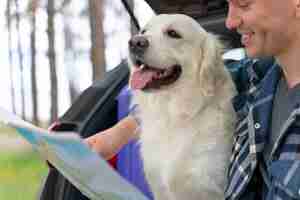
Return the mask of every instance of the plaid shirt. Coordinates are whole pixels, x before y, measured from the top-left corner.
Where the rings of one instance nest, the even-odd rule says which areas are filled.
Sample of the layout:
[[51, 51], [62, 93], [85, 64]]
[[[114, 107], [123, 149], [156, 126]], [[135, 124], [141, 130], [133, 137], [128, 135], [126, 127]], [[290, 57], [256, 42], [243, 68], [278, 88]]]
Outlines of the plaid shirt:
[[268, 163], [264, 163], [268, 177], [266, 189], [261, 190], [261, 170], [258, 169], [262, 162], [262, 154], [264, 146], [268, 139], [268, 135], [270, 130], [273, 97], [275, 93], [276, 87], [281, 75], [281, 70], [277, 63], [273, 59], [257, 60], [244, 59], [243, 61], [229, 63], [227, 68], [231, 71], [239, 93], [233, 100], [233, 104], [238, 116], [238, 120], [234, 136], [234, 142], [230, 164], [228, 170], [228, 182], [225, 194], [226, 200], [291, 200], [300, 199], [300, 112], [299, 103], [295, 102], [294, 109], [280, 131], [279, 137], [275, 144], [271, 154], [271, 159]]

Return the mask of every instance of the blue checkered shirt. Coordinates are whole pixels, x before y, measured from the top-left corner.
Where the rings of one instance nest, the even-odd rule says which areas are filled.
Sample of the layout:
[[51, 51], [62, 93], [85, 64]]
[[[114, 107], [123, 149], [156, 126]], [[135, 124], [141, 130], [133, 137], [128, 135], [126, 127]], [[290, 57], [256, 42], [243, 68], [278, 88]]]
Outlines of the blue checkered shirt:
[[[263, 162], [263, 149], [268, 139], [272, 114], [272, 105], [276, 87], [281, 75], [281, 70], [278, 64], [272, 59], [255, 60], [245, 59], [238, 62], [233, 62], [227, 63], [228, 68], [231, 72], [239, 93], [233, 100], [233, 104], [238, 116], [234, 137], [233, 147], [228, 172], [228, 182], [225, 194], [226, 200], [291, 200], [300, 199], [300, 112], [299, 103], [295, 103], [293, 111], [281, 129], [280, 134], [271, 153], [271, 158], [269, 162]], [[265, 172], [264, 177], [262, 172], [259, 168], [263, 168]]]

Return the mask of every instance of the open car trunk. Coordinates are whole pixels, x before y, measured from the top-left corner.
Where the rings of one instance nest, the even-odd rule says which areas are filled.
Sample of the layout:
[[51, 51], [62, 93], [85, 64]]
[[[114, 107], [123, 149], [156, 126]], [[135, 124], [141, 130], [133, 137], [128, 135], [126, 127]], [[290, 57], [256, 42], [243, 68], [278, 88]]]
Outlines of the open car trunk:
[[233, 48], [239, 47], [241, 46], [240, 41], [240, 36], [234, 31], [228, 30], [225, 26], [225, 21], [227, 10], [228, 9], [226, 0], [145, 0], [149, 5], [157, 14], [164, 13], [179, 13], [188, 15], [192, 17], [198, 21], [205, 29], [221, 36], [221, 38], [228, 42], [229, 46]]
[[[116, 99], [122, 88], [128, 83], [129, 71], [127, 67], [127, 63], [123, 62], [111, 72], [107, 73], [104, 80], [97, 81], [90, 87], [83, 92], [76, 101], [60, 119], [54, 128], [57, 131], [76, 131], [83, 137], [88, 137], [95, 133], [105, 129], [117, 123], [118, 119], [117, 113], [118, 111], [118, 106]], [[157, 14], [164, 13], [180, 13], [189, 15], [194, 18], [206, 29], [219, 35], [229, 43], [231, 47], [240, 47], [239, 36], [235, 33], [225, 28], [225, 20], [227, 9], [227, 5], [226, 0], [145, 0]], [[42, 188], [39, 199], [42, 200], [90, 200], [82, 194], [71, 184], [54, 168], [50, 168], [49, 173]]]

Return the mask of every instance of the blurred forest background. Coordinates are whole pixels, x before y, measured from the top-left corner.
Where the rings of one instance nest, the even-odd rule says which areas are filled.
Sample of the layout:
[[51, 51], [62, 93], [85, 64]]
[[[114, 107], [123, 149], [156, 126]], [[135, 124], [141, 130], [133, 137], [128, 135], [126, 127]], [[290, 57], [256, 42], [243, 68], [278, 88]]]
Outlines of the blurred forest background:
[[[0, 53], [1, 71], [0, 75], [1, 97], [0, 105], [27, 120], [41, 126], [47, 126], [63, 113], [85, 88], [91, 85], [93, 81], [101, 79], [106, 71], [111, 69], [127, 56], [127, 43], [129, 38], [136, 31], [121, 0], [88, 0], [84, 1], [74, 0], [1, 0], [0, 11], [0, 25], [2, 49]], [[143, 0], [127, 0], [141, 24], [147, 21], [153, 13]]]

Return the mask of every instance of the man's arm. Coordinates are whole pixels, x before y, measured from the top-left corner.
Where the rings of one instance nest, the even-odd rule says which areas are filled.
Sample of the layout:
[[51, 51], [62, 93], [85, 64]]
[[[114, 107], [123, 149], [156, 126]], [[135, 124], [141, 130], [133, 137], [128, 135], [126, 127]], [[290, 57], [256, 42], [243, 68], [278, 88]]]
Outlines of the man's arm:
[[120, 151], [121, 148], [128, 143], [133, 139], [137, 139], [139, 135], [139, 126], [135, 118], [130, 115], [120, 121], [114, 126], [104, 131], [98, 133], [92, 136], [85, 139], [85, 140], [91, 148], [100, 154], [103, 158], [107, 159], [107, 160], [111, 158]]

